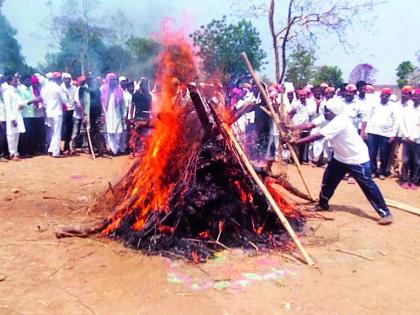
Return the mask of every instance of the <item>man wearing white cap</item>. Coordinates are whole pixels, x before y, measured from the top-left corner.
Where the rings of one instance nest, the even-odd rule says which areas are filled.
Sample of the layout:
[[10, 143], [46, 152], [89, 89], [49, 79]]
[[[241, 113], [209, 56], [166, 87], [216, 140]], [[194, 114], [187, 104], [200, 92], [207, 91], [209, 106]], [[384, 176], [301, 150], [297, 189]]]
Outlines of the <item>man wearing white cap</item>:
[[[321, 191], [319, 197], [319, 202], [315, 209], [316, 211], [329, 210], [329, 201], [338, 185], [347, 172], [354, 177], [368, 200], [381, 218], [377, 223], [383, 225], [392, 223], [393, 219], [391, 214], [378, 187], [371, 177], [369, 154], [367, 146], [359, 135], [351, 120], [344, 112], [344, 105], [340, 102], [328, 102], [325, 107], [324, 116], [328, 123], [317, 132], [304, 138], [295, 141], [296, 144], [303, 144], [325, 138], [330, 142], [331, 146], [334, 151], [334, 155], [324, 173], [322, 183]], [[322, 119], [317, 121], [313, 121], [302, 126], [297, 126], [298, 129], [303, 128], [310, 129], [321, 123]]]
[[56, 158], [60, 157], [61, 132], [62, 128], [63, 108], [63, 104], [67, 103], [67, 98], [63, 90], [60, 86], [61, 76], [61, 72], [53, 72], [52, 75], [51, 82], [45, 85], [45, 86], [41, 91], [41, 96], [44, 101], [46, 110], [46, 124], [51, 129], [49, 130], [51, 137], [50, 144], [48, 150], [51, 155]]
[[21, 133], [25, 133], [25, 128], [22, 115], [22, 111], [23, 107], [27, 104], [20, 96], [17, 89], [18, 85], [18, 78], [10, 73], [7, 77], [7, 82], [8, 84], [3, 94], [7, 139], [8, 149], [12, 160], [16, 161], [20, 161], [18, 149], [19, 137]]

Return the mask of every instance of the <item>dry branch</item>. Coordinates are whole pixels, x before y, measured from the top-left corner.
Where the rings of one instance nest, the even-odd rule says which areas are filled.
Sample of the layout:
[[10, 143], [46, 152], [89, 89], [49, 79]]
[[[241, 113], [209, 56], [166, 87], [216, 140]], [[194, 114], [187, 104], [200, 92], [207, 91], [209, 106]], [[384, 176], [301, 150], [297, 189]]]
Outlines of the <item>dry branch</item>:
[[208, 104], [211, 110], [216, 122], [225, 136], [227, 141], [232, 145], [232, 149], [234, 149], [240, 161], [247, 173], [251, 176], [253, 180], [256, 184], [261, 190], [272, 208], [276, 214], [303, 256], [308, 265], [314, 266], [314, 263], [290, 225], [290, 224], [279, 208], [274, 199], [260, 178], [257, 174], [254, 169], [243, 150], [241, 146], [238, 142], [233, 134], [231, 129], [220, 119], [212, 104]]
[[420, 209], [403, 203], [389, 199], [386, 199], [385, 197], [385, 201], [388, 206], [401, 210], [420, 216]]
[[[273, 120], [279, 132], [280, 137], [282, 137], [282, 130], [280, 120], [278, 114], [275, 112], [271, 102], [266, 92], [262, 86], [259, 79], [256, 74], [245, 52], [244, 51], [241, 55], [250, 73], [258, 87], [264, 99], [271, 114]], [[293, 160], [298, 170], [299, 174], [306, 189], [310, 198], [314, 201], [316, 201], [312, 194], [306, 181], [298, 158], [292, 146], [288, 142], [286, 144], [291, 154]]]

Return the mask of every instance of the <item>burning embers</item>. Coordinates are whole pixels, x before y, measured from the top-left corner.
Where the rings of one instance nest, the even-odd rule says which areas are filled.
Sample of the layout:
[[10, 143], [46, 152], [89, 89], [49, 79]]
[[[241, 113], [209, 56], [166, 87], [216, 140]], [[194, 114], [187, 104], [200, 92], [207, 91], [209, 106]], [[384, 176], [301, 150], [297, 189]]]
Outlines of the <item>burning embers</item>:
[[[266, 249], [277, 248], [287, 243], [289, 239], [274, 212], [269, 211], [269, 204], [259, 189], [255, 186], [226, 141], [215, 127], [211, 131], [203, 125], [202, 112], [200, 120], [196, 109], [191, 102], [186, 102], [182, 90], [178, 87], [179, 82], [192, 82], [196, 75], [193, 55], [189, 45], [181, 37], [171, 34], [163, 42], [165, 48], [160, 57], [158, 76], [158, 84], [162, 90], [156, 104], [159, 112], [153, 123], [154, 128], [130, 171], [106, 198], [109, 202], [108, 206], [116, 206], [116, 210], [101, 233], [120, 239], [127, 245], [151, 253], [177, 257], [182, 256], [197, 262], [205, 261], [216, 250], [228, 247], [234, 247]], [[295, 228], [300, 228], [301, 221], [290, 205], [279, 196], [274, 197], [281, 208], [286, 209]]]

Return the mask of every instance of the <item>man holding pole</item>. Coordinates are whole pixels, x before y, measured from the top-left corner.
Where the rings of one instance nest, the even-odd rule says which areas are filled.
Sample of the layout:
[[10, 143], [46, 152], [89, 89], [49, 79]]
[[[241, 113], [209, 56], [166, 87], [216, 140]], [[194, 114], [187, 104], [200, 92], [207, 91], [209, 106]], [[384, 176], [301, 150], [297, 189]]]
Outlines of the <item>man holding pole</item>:
[[336, 188], [347, 172], [349, 173], [357, 182], [370, 203], [380, 216], [378, 224], [383, 225], [392, 224], [393, 218], [378, 187], [371, 177], [369, 153], [367, 147], [350, 118], [344, 113], [344, 105], [340, 102], [328, 102], [325, 107], [324, 115], [311, 122], [293, 127], [297, 129], [311, 129], [322, 123], [324, 117], [328, 123], [317, 132], [293, 142], [298, 145], [312, 142], [323, 138], [327, 139], [330, 143], [334, 152], [334, 155], [323, 175], [322, 185], [318, 204], [314, 210], [321, 211], [329, 209], [329, 200], [333, 195]]

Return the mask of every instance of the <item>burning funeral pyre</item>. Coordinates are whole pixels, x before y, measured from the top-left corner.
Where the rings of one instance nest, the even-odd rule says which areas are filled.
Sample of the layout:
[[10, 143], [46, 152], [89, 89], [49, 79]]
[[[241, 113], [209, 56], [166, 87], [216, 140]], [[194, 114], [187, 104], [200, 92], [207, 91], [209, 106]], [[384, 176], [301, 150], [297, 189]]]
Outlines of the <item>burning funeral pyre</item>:
[[[219, 104], [209, 98], [203, 99], [193, 83], [189, 87], [189, 101], [185, 101], [182, 94], [177, 92], [176, 85], [180, 82], [193, 82], [197, 74], [193, 54], [190, 46], [182, 37], [172, 34], [163, 40], [163, 50], [160, 56], [157, 80], [162, 92], [154, 105], [157, 116], [151, 122], [152, 128], [150, 134], [142, 140], [144, 144], [135, 161], [127, 174], [97, 202], [96, 207], [109, 211], [110, 215], [96, 231], [121, 241], [127, 246], [141, 250], [149, 254], [158, 254], [170, 257], [182, 257], [197, 262], [203, 262], [216, 251], [225, 248], [239, 247], [244, 249], [261, 250], [275, 249], [292, 244], [280, 221], [272, 210], [266, 198], [259, 187], [253, 181], [218, 123], [229, 120], [230, 114]], [[277, 194], [273, 197], [295, 230], [301, 230], [303, 219], [281, 195]]]

